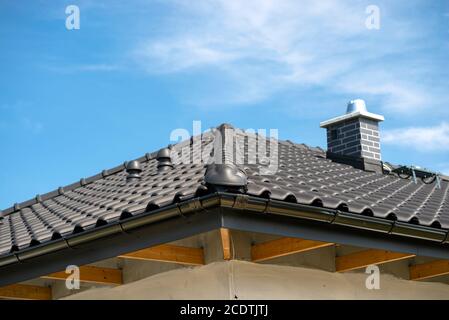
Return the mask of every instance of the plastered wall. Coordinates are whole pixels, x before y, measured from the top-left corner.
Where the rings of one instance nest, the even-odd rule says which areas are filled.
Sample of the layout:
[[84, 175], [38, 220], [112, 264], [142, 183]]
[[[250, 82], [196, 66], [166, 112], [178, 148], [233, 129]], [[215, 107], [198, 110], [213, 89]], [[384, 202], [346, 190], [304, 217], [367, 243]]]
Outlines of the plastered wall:
[[212, 263], [201, 267], [183, 268], [160, 273], [134, 282], [113, 288], [104, 288], [92, 289], [69, 296], [65, 299], [449, 299], [449, 285], [439, 283], [411, 281], [397, 278], [388, 274], [380, 274], [380, 290], [368, 290], [364, 284], [368, 275], [361, 273], [337, 273], [314, 269], [266, 264], [259, 264], [243, 261], [233, 260]]

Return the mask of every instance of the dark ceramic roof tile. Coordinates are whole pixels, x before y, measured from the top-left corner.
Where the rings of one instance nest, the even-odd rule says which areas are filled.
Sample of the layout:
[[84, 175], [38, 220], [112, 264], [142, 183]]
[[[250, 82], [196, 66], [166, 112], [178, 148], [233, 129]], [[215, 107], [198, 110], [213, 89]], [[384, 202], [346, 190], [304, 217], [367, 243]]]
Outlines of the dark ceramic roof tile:
[[110, 222], [115, 221], [119, 219], [121, 215], [121, 211], [115, 210], [108, 210], [100, 214], [96, 215], [97, 218], [102, 220], [103, 221]]
[[[42, 243], [56, 236], [68, 236], [79, 231], [93, 229], [97, 226], [119, 220], [125, 211], [131, 214], [138, 214], [148, 208], [155, 208], [168, 205], [176, 201], [193, 197], [204, 181], [206, 163], [184, 164], [173, 164], [173, 168], [165, 171], [158, 171], [157, 151], [137, 159], [142, 169], [139, 181], [127, 181], [128, 172], [123, 164], [89, 178], [83, 179], [73, 184], [37, 197], [2, 211], [4, 216], [0, 228], [0, 255], [8, 254], [12, 250], [27, 248], [34, 240]], [[449, 184], [447, 180], [441, 181], [441, 190], [434, 184], [427, 185], [419, 181], [415, 184], [411, 179], [405, 180], [393, 175], [387, 175], [364, 171], [326, 159], [326, 153], [322, 149], [285, 141], [279, 141], [277, 157], [279, 166], [275, 175], [265, 175], [263, 169], [268, 168], [266, 163], [240, 165], [246, 172], [248, 182], [246, 194], [303, 204], [322, 206], [326, 208], [347, 210], [359, 214], [372, 214], [376, 217], [385, 218], [394, 213], [399, 221], [407, 222], [411, 221], [430, 226], [438, 223], [444, 228], [449, 228]], [[248, 150], [255, 151], [254, 145], [248, 143], [255, 135], [244, 133], [238, 133], [241, 146], [232, 145], [248, 163]], [[211, 154], [214, 146], [214, 131], [203, 134], [201, 143], [205, 154]], [[181, 156], [182, 149], [190, 145], [190, 141], [184, 141], [172, 147], [172, 151]], [[224, 153], [226, 160], [232, 154], [226, 149]], [[266, 141], [267, 150], [270, 150], [270, 142]]]
[[74, 231], [75, 227], [75, 225], [72, 225], [71, 223], [69, 224], [55, 225], [52, 232], [60, 234], [62, 236], [64, 236], [70, 234]]

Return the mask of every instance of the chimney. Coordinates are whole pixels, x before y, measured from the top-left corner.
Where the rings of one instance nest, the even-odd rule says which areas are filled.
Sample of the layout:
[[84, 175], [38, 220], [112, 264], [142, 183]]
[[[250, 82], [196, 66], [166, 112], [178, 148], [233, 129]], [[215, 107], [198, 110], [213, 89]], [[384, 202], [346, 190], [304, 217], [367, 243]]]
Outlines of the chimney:
[[356, 99], [348, 103], [346, 114], [321, 122], [319, 127], [327, 129], [327, 157], [335, 161], [346, 163], [365, 170], [378, 172], [382, 170], [380, 145], [379, 126], [379, 122], [383, 121], [384, 117], [380, 115], [368, 112], [364, 100]]

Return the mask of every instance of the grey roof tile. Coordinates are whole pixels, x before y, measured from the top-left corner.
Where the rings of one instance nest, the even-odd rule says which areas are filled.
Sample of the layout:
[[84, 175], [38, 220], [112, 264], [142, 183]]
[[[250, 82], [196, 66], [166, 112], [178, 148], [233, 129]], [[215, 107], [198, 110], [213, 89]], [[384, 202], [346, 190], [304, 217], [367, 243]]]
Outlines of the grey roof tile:
[[[433, 184], [414, 183], [411, 179], [401, 179], [396, 176], [363, 171], [344, 164], [333, 162], [326, 158], [325, 150], [287, 141], [279, 141], [278, 150], [279, 169], [274, 175], [261, 174], [260, 169], [265, 168], [266, 164], [249, 164], [249, 150], [255, 150], [254, 146], [247, 143], [256, 135], [239, 132], [238, 136], [242, 145], [233, 144], [237, 151], [237, 157], [243, 156], [245, 165], [240, 165], [246, 172], [248, 183], [246, 193], [250, 195], [310, 205], [315, 205], [383, 218], [395, 217], [401, 222], [418, 222], [423, 225], [449, 228], [449, 184], [446, 179], [441, 182], [441, 190]], [[140, 180], [127, 181], [126, 165], [123, 164], [89, 178], [82, 179], [76, 183], [40, 196], [3, 211], [4, 216], [0, 224], [0, 256], [15, 250], [20, 250], [36, 243], [43, 243], [53, 238], [68, 236], [76, 232], [93, 229], [97, 226], [115, 221], [121, 218], [124, 212], [133, 215], [139, 214], [149, 206], [154, 208], [168, 205], [178, 200], [193, 197], [203, 183], [206, 170], [206, 162], [190, 164], [176, 164], [163, 171], [158, 171], [157, 151], [137, 159], [141, 165]], [[205, 154], [218, 152], [214, 148], [215, 133], [211, 131], [202, 135], [201, 144]], [[182, 149], [191, 145], [191, 141], [184, 141], [172, 147], [180, 159]], [[227, 148], [222, 154], [226, 161], [237, 162]], [[269, 151], [270, 145], [267, 140], [266, 146]]]

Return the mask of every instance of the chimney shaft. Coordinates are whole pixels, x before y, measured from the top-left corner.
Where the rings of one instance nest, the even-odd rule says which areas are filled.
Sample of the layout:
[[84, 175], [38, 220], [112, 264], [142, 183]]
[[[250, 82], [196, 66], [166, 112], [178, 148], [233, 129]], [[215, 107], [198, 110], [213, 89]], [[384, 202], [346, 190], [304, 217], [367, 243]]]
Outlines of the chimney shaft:
[[328, 153], [334, 155], [338, 155], [372, 160], [380, 162], [381, 158], [380, 144], [379, 123], [384, 120], [383, 116], [368, 112], [364, 101], [360, 99], [349, 101], [347, 108], [347, 113], [345, 114], [320, 123], [320, 127], [327, 129], [327, 137]]

